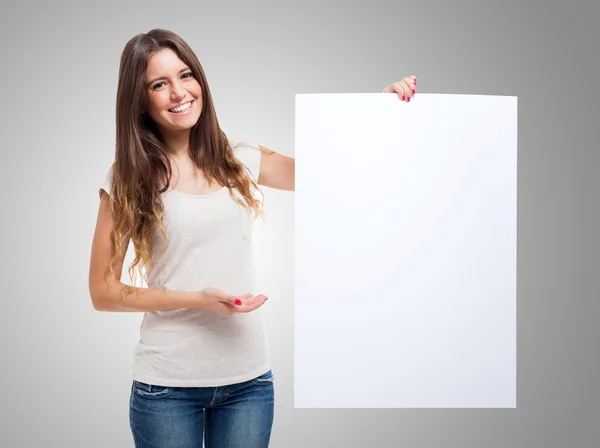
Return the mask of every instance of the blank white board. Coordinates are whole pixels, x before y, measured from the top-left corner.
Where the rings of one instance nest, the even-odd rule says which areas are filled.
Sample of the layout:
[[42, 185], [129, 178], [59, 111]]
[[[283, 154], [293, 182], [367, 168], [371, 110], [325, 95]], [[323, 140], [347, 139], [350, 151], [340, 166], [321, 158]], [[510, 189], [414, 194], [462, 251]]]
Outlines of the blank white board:
[[432, 94], [418, 94], [407, 104], [393, 94], [296, 94], [295, 293], [295, 408], [515, 408], [516, 402], [517, 97]]

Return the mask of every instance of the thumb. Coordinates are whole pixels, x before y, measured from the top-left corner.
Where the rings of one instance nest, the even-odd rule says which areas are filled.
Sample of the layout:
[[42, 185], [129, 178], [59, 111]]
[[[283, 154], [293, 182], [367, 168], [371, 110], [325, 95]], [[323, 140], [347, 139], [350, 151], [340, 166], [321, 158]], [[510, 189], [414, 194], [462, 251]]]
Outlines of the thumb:
[[251, 293], [246, 293], [246, 294], [239, 296], [231, 296], [229, 302], [233, 305], [239, 306], [242, 304], [242, 300], [240, 299], [247, 299], [253, 296], [252, 295]]

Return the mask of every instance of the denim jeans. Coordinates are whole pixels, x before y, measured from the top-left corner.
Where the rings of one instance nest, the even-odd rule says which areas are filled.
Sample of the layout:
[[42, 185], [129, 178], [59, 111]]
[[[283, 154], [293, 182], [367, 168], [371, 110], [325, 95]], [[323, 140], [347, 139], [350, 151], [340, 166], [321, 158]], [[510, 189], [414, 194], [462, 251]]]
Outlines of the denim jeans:
[[130, 399], [130, 426], [136, 448], [202, 448], [203, 438], [205, 448], [268, 448], [274, 416], [274, 379], [271, 369], [264, 374], [254, 379], [241, 383], [216, 387], [169, 387], [150, 385], [133, 380]]

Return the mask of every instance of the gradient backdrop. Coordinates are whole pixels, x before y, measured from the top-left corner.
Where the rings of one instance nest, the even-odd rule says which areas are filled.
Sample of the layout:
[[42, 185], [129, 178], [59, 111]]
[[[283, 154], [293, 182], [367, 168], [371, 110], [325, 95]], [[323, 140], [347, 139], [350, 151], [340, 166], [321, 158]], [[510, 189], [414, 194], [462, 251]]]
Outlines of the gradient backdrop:
[[[294, 193], [266, 190], [267, 222], [256, 229], [260, 291], [269, 295], [267, 318], [276, 384], [276, 414], [271, 447], [279, 448], [316, 447], [596, 447], [600, 441], [598, 319], [600, 315], [598, 274], [600, 217], [597, 195], [600, 188], [598, 136], [600, 5], [597, 1], [546, 2], [542, 1], [348, 1], [344, 2], [311, 1], [229, 2], [15, 2], [3, 4], [0, 14], [2, 81], [2, 148], [1, 317], [2, 357], [0, 447], [133, 447], [128, 420], [129, 370], [141, 318], [140, 313], [99, 313], [92, 309], [87, 287], [90, 249], [98, 206], [98, 188], [114, 155], [114, 112], [118, 63], [123, 46], [134, 35], [158, 27], [174, 30], [189, 42], [205, 69], [222, 126], [225, 132], [294, 156], [294, 97], [295, 93], [380, 92], [387, 84], [413, 74], [418, 77], [418, 92], [504, 95], [519, 96], [517, 409], [409, 409], [341, 410], [293, 409]], [[377, 376], [369, 376], [360, 387], [367, 387]]]

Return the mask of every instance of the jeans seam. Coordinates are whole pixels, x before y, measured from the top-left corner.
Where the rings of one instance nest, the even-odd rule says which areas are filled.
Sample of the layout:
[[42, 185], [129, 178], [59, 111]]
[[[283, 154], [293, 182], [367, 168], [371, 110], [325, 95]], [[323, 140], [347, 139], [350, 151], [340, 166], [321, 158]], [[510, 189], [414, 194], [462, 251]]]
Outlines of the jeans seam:
[[203, 433], [202, 437], [203, 441], [202, 447], [205, 447], [209, 437], [208, 433], [209, 433], [208, 419], [208, 415], [207, 411], [208, 409], [208, 405], [207, 407], [203, 409]]
[[133, 388], [136, 386], [132, 385], [132, 391], [130, 401], [130, 423], [133, 437], [135, 446], [136, 448], [140, 446], [139, 442], [135, 428], [134, 417], [133, 403], [134, 397], [134, 392]]

